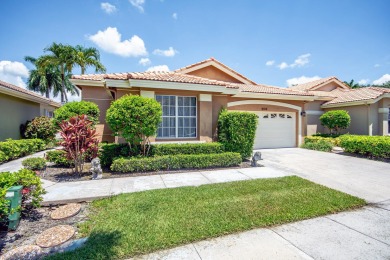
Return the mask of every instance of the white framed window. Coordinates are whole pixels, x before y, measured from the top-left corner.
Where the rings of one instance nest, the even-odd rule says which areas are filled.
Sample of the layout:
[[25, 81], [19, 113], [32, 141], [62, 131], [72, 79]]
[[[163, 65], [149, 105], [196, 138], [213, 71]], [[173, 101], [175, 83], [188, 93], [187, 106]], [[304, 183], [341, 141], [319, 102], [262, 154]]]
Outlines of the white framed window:
[[159, 126], [157, 134], [157, 138], [197, 138], [197, 98], [192, 96], [178, 96], [160, 95], [156, 95], [156, 100], [161, 104], [163, 112], [162, 117], [162, 121]]

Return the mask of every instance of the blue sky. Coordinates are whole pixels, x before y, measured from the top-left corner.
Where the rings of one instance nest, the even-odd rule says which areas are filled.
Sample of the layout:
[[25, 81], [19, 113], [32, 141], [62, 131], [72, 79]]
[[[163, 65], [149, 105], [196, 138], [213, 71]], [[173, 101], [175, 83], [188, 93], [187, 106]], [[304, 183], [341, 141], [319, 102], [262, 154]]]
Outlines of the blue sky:
[[[336, 76], [340, 79], [348, 81], [352, 79], [366, 83], [381, 82], [390, 79], [390, 1], [386, 0], [358, 1], [340, 0], [317, 1], [311, 0], [233, 1], [133, 0], [105, 0], [101, 1], [87, 0], [61, 0], [51, 1], [3, 0], [1, 5], [2, 15], [0, 50], [0, 79], [23, 86], [31, 65], [23, 61], [23, 57], [27, 55], [36, 57], [43, 54], [43, 49], [54, 41], [74, 45], [79, 44], [98, 48], [101, 54], [101, 60], [109, 72], [144, 71], [153, 67], [173, 70], [208, 58], [213, 57], [255, 81], [260, 83], [285, 87], [290, 83], [297, 83], [321, 77]], [[80, 73], [75, 69], [74, 74]]]

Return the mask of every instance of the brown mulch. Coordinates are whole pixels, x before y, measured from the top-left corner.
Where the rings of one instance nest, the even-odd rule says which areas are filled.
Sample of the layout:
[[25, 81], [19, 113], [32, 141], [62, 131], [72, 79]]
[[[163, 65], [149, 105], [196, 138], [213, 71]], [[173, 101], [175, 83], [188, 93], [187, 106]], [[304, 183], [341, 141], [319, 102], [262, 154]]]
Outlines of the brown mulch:
[[[90, 163], [86, 163], [84, 167], [83, 173], [79, 174], [74, 173], [71, 168], [60, 167], [54, 166], [47, 166], [44, 174], [41, 174], [41, 178], [51, 181], [56, 182], [63, 182], [82, 181], [91, 180], [92, 175], [89, 171], [90, 167]], [[132, 177], [139, 176], [144, 176], [165, 174], [180, 173], [187, 172], [200, 171], [204, 172], [205, 171], [219, 170], [228, 169], [236, 169], [247, 168], [251, 167], [250, 165], [250, 161], [243, 161], [239, 166], [235, 167], [224, 167], [214, 168], [194, 169], [172, 170], [166, 170], [151, 172], [122, 173], [114, 172], [107, 168], [103, 168], [103, 179], [112, 178]]]
[[[50, 216], [52, 212], [59, 207], [44, 207], [29, 211], [30, 212], [23, 212], [21, 221], [16, 231], [6, 231], [2, 230], [0, 233], [0, 255], [18, 247], [30, 245], [35, 245], [38, 237], [43, 231], [56, 226], [61, 225], [70, 225], [77, 230], [77, 226], [77, 224], [83, 222], [87, 219], [86, 215], [88, 211], [88, 203], [82, 203], [81, 206], [81, 211], [76, 215], [68, 218], [57, 220], [53, 220]], [[76, 232], [77, 237], [77, 231]]]

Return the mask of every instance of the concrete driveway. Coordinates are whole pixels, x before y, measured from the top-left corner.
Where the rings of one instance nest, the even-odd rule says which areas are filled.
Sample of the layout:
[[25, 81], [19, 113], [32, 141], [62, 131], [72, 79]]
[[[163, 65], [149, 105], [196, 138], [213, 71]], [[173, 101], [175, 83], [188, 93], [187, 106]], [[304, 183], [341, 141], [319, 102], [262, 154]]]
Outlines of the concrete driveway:
[[386, 163], [362, 158], [358, 158], [344, 155], [310, 150], [298, 148], [285, 148], [283, 149], [265, 149], [261, 150], [263, 160], [262, 163], [266, 166], [272, 167], [292, 173], [312, 181], [326, 186], [364, 199], [370, 203], [375, 203], [390, 200], [390, 164]]

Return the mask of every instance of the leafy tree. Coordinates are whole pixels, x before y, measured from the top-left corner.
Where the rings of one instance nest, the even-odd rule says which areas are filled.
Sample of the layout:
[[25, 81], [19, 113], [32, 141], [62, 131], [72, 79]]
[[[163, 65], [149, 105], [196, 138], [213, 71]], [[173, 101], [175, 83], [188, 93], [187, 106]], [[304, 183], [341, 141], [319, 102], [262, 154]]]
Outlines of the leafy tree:
[[85, 115], [81, 115], [72, 117], [67, 121], [63, 121], [60, 125], [61, 130], [60, 133], [63, 140], [61, 144], [64, 148], [67, 154], [67, 158], [73, 161], [74, 167], [74, 171], [77, 173], [81, 173], [83, 170], [84, 163], [87, 156], [94, 158], [97, 156], [98, 148], [98, 141], [96, 137], [96, 130], [92, 128], [93, 122]]
[[[24, 59], [29, 62], [35, 65], [35, 69], [30, 70], [29, 75], [27, 82], [27, 88], [30, 90], [39, 92], [44, 95], [48, 98], [50, 98], [50, 94], [52, 91], [55, 98], [61, 90], [61, 76], [60, 72], [56, 66], [49, 65], [45, 67], [38, 67], [36, 58], [27, 55]], [[69, 81], [65, 84], [71, 84]]]
[[104, 66], [100, 61], [100, 55], [99, 51], [95, 48], [91, 47], [86, 48], [78, 44], [75, 48], [75, 62], [81, 69], [81, 74], [85, 74], [86, 69], [91, 66], [95, 68], [95, 72], [104, 72], [107, 70]]
[[55, 126], [50, 118], [45, 116], [40, 116], [42, 117], [37, 117], [33, 119], [29, 124], [28, 122], [24, 135], [25, 137], [30, 139], [33, 138], [38, 138], [47, 141], [53, 140], [57, 131]]
[[345, 84], [349, 86], [349, 87], [353, 89], [359, 88], [363, 87], [358, 83], [356, 82], [352, 79], [350, 82], [344, 81]]
[[155, 135], [161, 120], [162, 113], [161, 104], [152, 98], [148, 98], [134, 95], [126, 95], [112, 103], [106, 114], [106, 121], [116, 136], [121, 136], [127, 141], [131, 151], [132, 145], [141, 144], [143, 155], [147, 155], [149, 153], [150, 145], [149, 137]]
[[72, 117], [79, 115], [87, 115], [89, 120], [93, 122], [93, 125], [98, 124], [99, 120], [100, 111], [98, 107], [95, 103], [87, 101], [74, 101], [65, 104], [59, 108], [54, 111], [54, 124], [57, 126], [63, 121], [69, 120]]
[[329, 129], [331, 134], [339, 134], [340, 129], [345, 129], [349, 127], [350, 125], [351, 119], [347, 111], [343, 110], [333, 110], [325, 113], [320, 117], [321, 124]]
[[58, 44], [54, 42], [48, 47], [44, 49], [45, 52], [49, 52], [51, 53], [41, 56], [37, 61], [38, 67], [46, 67], [51, 66], [58, 67], [60, 71], [61, 75], [61, 102], [66, 102], [68, 101], [66, 93], [67, 90], [73, 92], [79, 93], [76, 87], [72, 85], [68, 87], [71, 89], [67, 89], [65, 84], [66, 78], [71, 74], [72, 70], [76, 63], [75, 56], [75, 48], [69, 45]]

